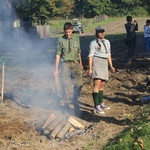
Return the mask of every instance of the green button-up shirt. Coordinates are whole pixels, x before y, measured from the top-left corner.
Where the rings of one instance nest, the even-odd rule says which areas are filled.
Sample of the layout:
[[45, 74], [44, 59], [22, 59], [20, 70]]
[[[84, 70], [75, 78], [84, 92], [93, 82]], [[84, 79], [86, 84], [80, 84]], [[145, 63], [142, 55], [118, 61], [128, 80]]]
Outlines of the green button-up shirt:
[[79, 58], [78, 54], [81, 53], [80, 44], [79, 37], [76, 35], [72, 35], [72, 37], [70, 39], [64, 35], [62, 37], [58, 38], [57, 45], [57, 50], [56, 55], [61, 55], [61, 59], [62, 61], [66, 61], [70, 60], [72, 61], [79, 60]]

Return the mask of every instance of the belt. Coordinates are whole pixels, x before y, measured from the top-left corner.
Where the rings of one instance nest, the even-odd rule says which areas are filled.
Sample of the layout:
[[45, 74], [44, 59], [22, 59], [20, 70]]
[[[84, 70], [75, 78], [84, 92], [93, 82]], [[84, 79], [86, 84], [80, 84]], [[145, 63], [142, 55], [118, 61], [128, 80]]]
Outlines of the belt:
[[106, 59], [108, 58], [97, 56], [93, 56], [96, 57], [104, 59]]
[[68, 61], [63, 61], [61, 62], [68, 63], [75, 63], [79, 61], [75, 60], [66, 60]]

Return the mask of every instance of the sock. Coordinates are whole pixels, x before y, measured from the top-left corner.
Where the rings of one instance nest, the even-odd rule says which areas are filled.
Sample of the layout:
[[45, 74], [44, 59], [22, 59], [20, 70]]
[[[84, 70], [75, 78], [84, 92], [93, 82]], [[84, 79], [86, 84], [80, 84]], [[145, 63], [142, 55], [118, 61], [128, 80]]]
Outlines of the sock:
[[94, 106], [99, 105], [99, 93], [93, 93], [95, 92], [92, 93], [94, 104]]
[[99, 91], [99, 104], [103, 103], [103, 91]]

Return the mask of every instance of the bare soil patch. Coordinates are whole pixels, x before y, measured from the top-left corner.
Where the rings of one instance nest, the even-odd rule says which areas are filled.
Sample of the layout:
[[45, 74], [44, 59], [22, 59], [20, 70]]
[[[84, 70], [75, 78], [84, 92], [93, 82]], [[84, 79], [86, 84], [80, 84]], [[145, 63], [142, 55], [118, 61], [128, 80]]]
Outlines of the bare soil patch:
[[[145, 80], [147, 75], [149, 75], [150, 67], [150, 58], [146, 55], [144, 55], [144, 40], [143, 35], [138, 34], [137, 46], [135, 55], [135, 59], [131, 64], [127, 64], [125, 60], [127, 47], [122, 39], [112, 42], [112, 52], [113, 62], [116, 69], [116, 73], [110, 73], [110, 79], [106, 85], [104, 93], [104, 101], [111, 109], [106, 111], [106, 115], [95, 115], [92, 113], [93, 107], [93, 102], [91, 94], [93, 85], [91, 78], [88, 77], [87, 73], [88, 69], [87, 62], [87, 56], [89, 41], [94, 38], [94, 35], [81, 35], [81, 46], [84, 51], [83, 56], [85, 69], [83, 75], [84, 84], [81, 95], [79, 100], [81, 109], [80, 115], [76, 116], [72, 105], [70, 104], [69, 112], [66, 112], [66, 108], [59, 106], [58, 93], [57, 93], [53, 76], [54, 60], [54, 52], [53, 48], [55, 45], [56, 39], [39, 40], [32, 40], [32, 43], [25, 41], [21, 45], [17, 45], [20, 41], [20, 40], [5, 44], [4, 45], [0, 52], [1, 56], [6, 55], [8, 59], [5, 65], [5, 88], [4, 103], [6, 106], [6, 115], [0, 115], [0, 128], [1, 132], [0, 137], [0, 145], [1, 149], [12, 150], [60, 150], [58, 149], [67, 150], [77, 150], [85, 148], [88, 148], [93, 150], [100, 149], [111, 139], [118, 133], [120, 132], [130, 125], [131, 121], [129, 117], [133, 115], [135, 111], [141, 107], [141, 106], [134, 104], [135, 97], [139, 94], [149, 94], [149, 88]], [[36, 127], [43, 125], [51, 113], [55, 113], [63, 115], [71, 115], [82, 124], [85, 126], [93, 125], [91, 129], [87, 132], [83, 134], [73, 136], [72, 138], [59, 141], [55, 139], [48, 139], [45, 135], [41, 135], [36, 129]], [[107, 33], [108, 34], [124, 33], [124, 22], [118, 22], [110, 25], [106, 25]], [[145, 23], [145, 19], [139, 20], [140, 29], [142, 32], [142, 27]]]

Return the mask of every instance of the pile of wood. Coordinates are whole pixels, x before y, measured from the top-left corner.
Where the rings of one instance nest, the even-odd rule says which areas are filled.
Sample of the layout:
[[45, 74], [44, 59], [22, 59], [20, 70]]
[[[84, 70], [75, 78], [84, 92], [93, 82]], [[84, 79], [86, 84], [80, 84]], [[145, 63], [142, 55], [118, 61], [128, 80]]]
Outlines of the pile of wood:
[[42, 130], [43, 134], [45, 130], [48, 134], [49, 132], [49, 137], [52, 139], [56, 138], [61, 139], [63, 139], [64, 135], [68, 132], [74, 132], [75, 129], [84, 129], [85, 127], [79, 122], [71, 116], [67, 117], [67, 118], [64, 116], [60, 115], [56, 115], [52, 113], [46, 121], [43, 126], [36, 129], [41, 132]]

